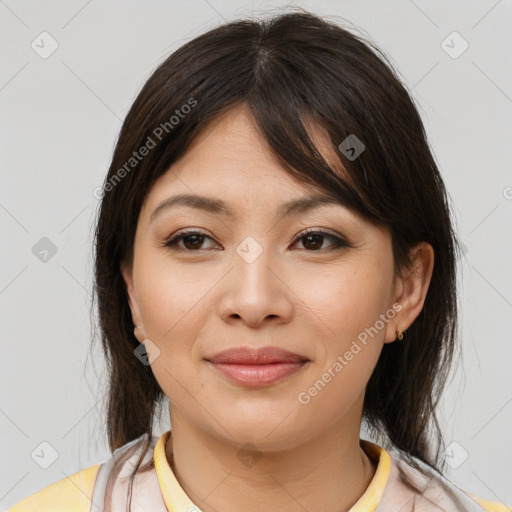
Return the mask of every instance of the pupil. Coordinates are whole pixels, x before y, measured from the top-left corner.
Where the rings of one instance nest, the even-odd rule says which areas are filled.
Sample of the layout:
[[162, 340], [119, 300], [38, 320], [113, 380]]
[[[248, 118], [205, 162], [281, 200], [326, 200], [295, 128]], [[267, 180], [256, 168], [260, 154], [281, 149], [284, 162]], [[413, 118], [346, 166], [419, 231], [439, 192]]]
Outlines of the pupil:
[[[313, 234], [312, 235], [308, 235], [306, 236], [306, 240], [316, 239], [320, 238], [320, 240], [323, 236], [324, 235]], [[314, 248], [318, 248], [318, 243], [313, 242]], [[322, 242], [320, 242], [319, 247], [323, 246], [322, 245]], [[308, 243], [305, 244], [305, 246], [306, 248]]]
[[184, 239], [184, 243], [187, 248], [189, 248], [188, 246], [189, 242], [191, 239], [195, 239], [196, 243], [192, 243], [191, 246], [193, 247], [197, 247], [201, 245], [201, 241], [202, 235], [191, 235], [185, 238]]

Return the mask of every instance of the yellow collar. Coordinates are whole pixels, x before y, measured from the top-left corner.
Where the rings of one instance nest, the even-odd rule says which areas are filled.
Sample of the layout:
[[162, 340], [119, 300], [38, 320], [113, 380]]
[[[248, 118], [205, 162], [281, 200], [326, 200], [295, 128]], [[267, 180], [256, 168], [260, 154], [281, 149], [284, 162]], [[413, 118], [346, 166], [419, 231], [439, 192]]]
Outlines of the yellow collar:
[[374, 512], [380, 501], [385, 488], [388, 482], [391, 469], [391, 459], [390, 455], [385, 449], [374, 443], [367, 440], [360, 439], [360, 445], [371, 460], [377, 464], [376, 472], [367, 489], [357, 502], [351, 507], [350, 512]]
[[[172, 430], [168, 430], [159, 438], [154, 448], [154, 455], [155, 467], [164, 502], [169, 512], [179, 512], [195, 506], [191, 510], [200, 510], [191, 500], [180, 485], [167, 460], [165, 447]], [[389, 478], [391, 467], [391, 456], [385, 449], [374, 443], [360, 438], [360, 445], [371, 460], [377, 464], [376, 472], [365, 492], [349, 511], [352, 512], [374, 512], [380, 500]]]

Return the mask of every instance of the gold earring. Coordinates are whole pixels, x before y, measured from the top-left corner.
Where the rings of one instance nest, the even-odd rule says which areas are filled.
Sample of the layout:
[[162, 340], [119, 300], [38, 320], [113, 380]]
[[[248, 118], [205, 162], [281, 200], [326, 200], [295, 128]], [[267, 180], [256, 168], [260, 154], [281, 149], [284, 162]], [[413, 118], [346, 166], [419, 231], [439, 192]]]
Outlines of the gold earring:
[[403, 332], [406, 332], [404, 331], [397, 330], [397, 336], [399, 340], [402, 340], [403, 338]]

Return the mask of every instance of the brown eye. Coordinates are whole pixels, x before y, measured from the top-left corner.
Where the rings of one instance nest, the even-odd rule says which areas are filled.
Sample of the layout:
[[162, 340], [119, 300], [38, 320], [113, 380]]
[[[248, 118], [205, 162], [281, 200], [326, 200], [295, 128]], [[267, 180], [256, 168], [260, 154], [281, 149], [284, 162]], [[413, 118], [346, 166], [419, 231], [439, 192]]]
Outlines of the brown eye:
[[[177, 251], [187, 251], [192, 252], [205, 249], [203, 246], [205, 239], [213, 240], [210, 237], [200, 232], [194, 231], [180, 233], [174, 236], [165, 243], [165, 246]], [[178, 245], [183, 239], [183, 246]]]
[[343, 247], [350, 247], [350, 244], [341, 238], [327, 232], [319, 230], [310, 230], [300, 236], [297, 241], [303, 240], [303, 244], [304, 248], [310, 252], [317, 252], [322, 249], [323, 244], [325, 239], [331, 240], [331, 250]]
[[[351, 247], [351, 244], [345, 240], [328, 232], [320, 230], [310, 230], [302, 233], [295, 241], [294, 244], [303, 241], [304, 250], [308, 252], [321, 252], [322, 249], [331, 251], [341, 248]], [[198, 252], [209, 248], [203, 246], [206, 240], [214, 241], [210, 236], [198, 231], [185, 231], [177, 234], [171, 237], [164, 245], [177, 252]], [[332, 242], [326, 247], [323, 246], [326, 239]]]

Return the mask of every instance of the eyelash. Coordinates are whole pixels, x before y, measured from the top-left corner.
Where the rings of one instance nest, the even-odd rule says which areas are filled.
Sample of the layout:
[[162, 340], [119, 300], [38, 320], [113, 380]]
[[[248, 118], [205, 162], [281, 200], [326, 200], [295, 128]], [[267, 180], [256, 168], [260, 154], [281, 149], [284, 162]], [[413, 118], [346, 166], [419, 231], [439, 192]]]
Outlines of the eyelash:
[[[300, 249], [311, 253], [316, 252], [321, 252], [338, 250], [344, 248], [354, 247], [343, 238], [336, 236], [326, 231], [313, 228], [310, 228], [300, 233], [301, 234], [293, 240], [292, 245], [311, 234], [317, 235], [321, 235], [332, 240], [335, 248], [314, 250]], [[165, 242], [164, 246], [176, 252], [187, 252], [191, 253], [204, 251], [209, 249], [190, 250], [183, 248], [178, 248], [177, 244], [182, 240], [192, 236], [197, 235], [214, 240], [204, 233], [196, 230], [190, 230], [188, 231], [183, 231], [174, 235]]]

